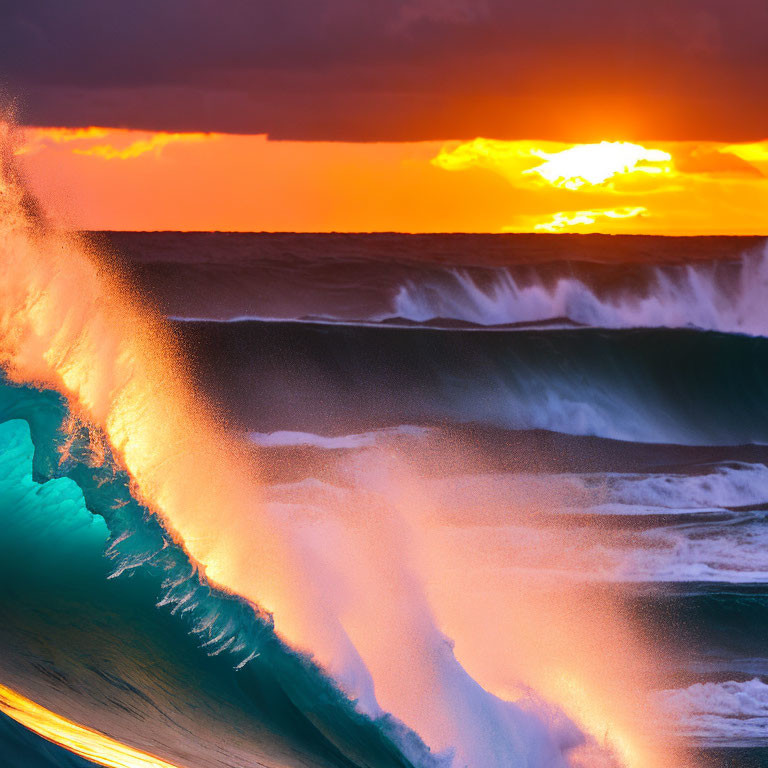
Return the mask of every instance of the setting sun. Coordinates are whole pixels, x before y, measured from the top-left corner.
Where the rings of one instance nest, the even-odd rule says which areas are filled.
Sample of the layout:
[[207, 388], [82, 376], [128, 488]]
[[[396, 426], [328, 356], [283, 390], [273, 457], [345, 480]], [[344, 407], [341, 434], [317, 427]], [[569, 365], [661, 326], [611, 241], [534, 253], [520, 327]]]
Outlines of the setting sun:
[[608, 182], [614, 177], [621, 174], [640, 173], [660, 174], [670, 172], [672, 156], [667, 152], [657, 149], [648, 149], [640, 145], [627, 142], [612, 142], [604, 141], [597, 144], [588, 144], [576, 145], [568, 149], [553, 153], [532, 149], [532, 154], [545, 160], [543, 164], [523, 172], [527, 174], [537, 174], [552, 185], [572, 190], [578, 189], [586, 185], [598, 185]]

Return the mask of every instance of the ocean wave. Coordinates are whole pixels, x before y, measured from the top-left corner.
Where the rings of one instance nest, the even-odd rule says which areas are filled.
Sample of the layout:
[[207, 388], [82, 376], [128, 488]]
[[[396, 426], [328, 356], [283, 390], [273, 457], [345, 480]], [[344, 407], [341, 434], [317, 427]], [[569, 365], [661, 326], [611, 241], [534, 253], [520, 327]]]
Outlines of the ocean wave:
[[631, 581], [680, 582], [706, 582], [726, 584], [768, 584], [768, 537], [765, 513], [737, 515], [728, 520], [710, 522], [699, 521], [643, 532], [638, 538], [638, 546], [624, 555], [614, 573], [614, 578]]
[[[765, 506], [768, 495], [768, 470], [763, 464], [731, 464], [689, 467], [687, 473], [565, 473], [541, 474], [507, 473], [455, 476], [430, 480], [428, 485], [439, 524], [433, 533], [454, 559], [464, 552], [483, 552], [480, 569], [492, 567], [495, 574], [507, 573], [512, 584], [520, 571], [529, 578], [558, 576], [597, 582], [768, 584], [768, 535]], [[470, 556], [462, 558], [467, 573], [472, 569]]]
[[505, 236], [431, 236], [244, 235], [156, 233], [110, 235], [141, 287], [173, 318], [190, 320], [339, 322], [344, 323], [508, 328], [556, 325], [613, 328], [691, 328], [762, 336], [768, 333], [762, 298], [768, 288], [768, 249], [763, 238], [589, 238]]
[[604, 500], [605, 504], [626, 508], [640, 507], [681, 512], [686, 510], [719, 509], [762, 505], [768, 502], [768, 468], [763, 464], [752, 464], [741, 462], [730, 462], [726, 464], [693, 467], [686, 473], [632, 473], [616, 474], [610, 473], [580, 478], [584, 486], [596, 490]]
[[245, 323], [182, 323], [175, 327], [194, 361], [200, 386], [250, 432], [294, 431], [321, 434], [352, 434], [402, 424], [481, 423], [514, 430], [542, 429], [560, 433], [603, 437], [627, 441], [692, 445], [737, 445], [768, 442], [768, 341], [760, 338], [679, 330], [585, 330], [503, 333], [473, 333], [249, 322]]
[[[712, 585], [747, 586], [768, 585], [768, 536], [764, 517], [734, 519], [724, 522], [681, 519], [641, 530], [615, 525], [613, 520], [558, 520], [539, 515], [522, 515], [512, 502], [505, 507], [507, 521], [501, 523], [497, 509], [478, 512], [454, 511], [452, 525], [432, 531], [432, 545], [445, 558], [460, 562], [465, 579], [472, 583], [490, 582], [499, 586], [499, 603], [524, 581], [543, 583], [571, 581], [594, 585]], [[541, 504], [548, 505], [558, 492], [551, 490]]]
[[427, 280], [409, 280], [397, 290], [389, 318], [425, 323], [449, 319], [485, 326], [533, 324], [549, 321], [569, 321], [576, 325], [607, 328], [688, 328], [762, 336], [768, 334], [768, 320], [765, 315], [763, 298], [768, 289], [768, 248], [746, 253], [737, 262], [711, 262], [647, 267], [639, 280], [614, 283], [606, 287], [583, 276], [569, 275], [539, 276], [533, 270], [524, 275], [510, 267], [485, 271], [451, 268]]
[[[369, 761], [394, 767], [443, 765], [448, 758], [431, 754], [415, 733], [381, 710], [375, 719], [363, 714], [309, 656], [292, 650], [274, 633], [272, 617], [245, 600], [212, 586], [156, 517], [149, 514], [133, 496], [129, 478], [108, 454], [94, 454], [94, 434], [84, 426], [68, 432], [61, 430], [68, 420], [65, 403], [56, 393], [5, 384], [0, 385], [0, 433], [3, 492], [15, 494], [13, 500], [6, 499], [2, 508], [21, 517], [20, 525], [39, 520], [43, 532], [55, 535], [57, 541], [45, 568], [72, 568], [71, 562], [93, 562], [94, 546], [99, 557], [103, 552], [112, 568], [104, 574], [109, 580], [135, 576], [157, 596], [147, 602], [174, 614], [194, 639], [203, 656], [229, 658], [229, 669], [255, 675], [272, 693], [272, 713], [285, 711], [284, 728], [313, 735], [294, 748], [302, 750], [337, 751], [338, 760], [327, 765], [369, 765]], [[85, 572], [81, 589], [98, 591], [100, 580]], [[18, 524], [12, 518], [4, 526], [11, 538]], [[105, 695], [93, 689], [88, 695], [98, 697]], [[79, 597], [87, 611], [88, 596]], [[95, 527], [91, 520], [104, 521]], [[47, 508], [39, 509], [44, 498]]]
[[535, 508], [537, 501], [548, 497], [547, 489], [557, 488], [562, 501], [558, 506], [559, 513], [585, 512], [589, 514], [634, 515], [690, 515], [705, 511], [728, 511], [739, 508], [760, 507], [768, 503], [768, 467], [762, 463], [728, 462], [722, 464], [689, 466], [685, 472], [623, 473], [608, 472], [531, 474], [522, 472], [456, 476], [431, 481], [436, 496], [455, 506], [466, 508], [503, 508], [505, 502], [514, 504], [516, 508]]

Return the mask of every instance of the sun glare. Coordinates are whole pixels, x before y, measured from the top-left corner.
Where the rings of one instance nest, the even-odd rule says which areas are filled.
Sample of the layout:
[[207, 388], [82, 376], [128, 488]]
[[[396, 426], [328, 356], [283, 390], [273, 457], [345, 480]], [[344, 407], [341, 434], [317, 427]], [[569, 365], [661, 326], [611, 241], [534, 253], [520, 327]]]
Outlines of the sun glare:
[[622, 174], [638, 173], [659, 174], [670, 172], [672, 158], [669, 153], [659, 149], [649, 149], [640, 145], [627, 142], [615, 142], [603, 141], [597, 144], [587, 144], [577, 145], [559, 152], [551, 153], [533, 148], [530, 153], [546, 161], [540, 165], [522, 172], [527, 175], [536, 174], [553, 186], [575, 190], [587, 185], [601, 185]]

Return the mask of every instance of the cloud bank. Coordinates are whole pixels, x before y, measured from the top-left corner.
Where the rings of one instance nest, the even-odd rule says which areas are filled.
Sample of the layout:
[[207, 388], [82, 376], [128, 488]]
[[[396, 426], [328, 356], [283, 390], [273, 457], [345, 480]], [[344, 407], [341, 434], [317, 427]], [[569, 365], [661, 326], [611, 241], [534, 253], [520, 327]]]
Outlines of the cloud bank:
[[0, 11], [0, 84], [16, 98], [18, 115], [29, 125], [109, 125], [170, 132], [268, 133], [272, 138], [305, 140], [402, 141], [491, 137], [592, 141], [606, 138], [749, 141], [768, 136], [768, 108], [762, 96], [768, 61], [768, 5], [762, 0], [740, 0], [731, 6], [719, 0], [629, 0], [543, 0], [533, 3], [504, 0], [293, 0], [162, 0], [103, 1], [5, 0]]

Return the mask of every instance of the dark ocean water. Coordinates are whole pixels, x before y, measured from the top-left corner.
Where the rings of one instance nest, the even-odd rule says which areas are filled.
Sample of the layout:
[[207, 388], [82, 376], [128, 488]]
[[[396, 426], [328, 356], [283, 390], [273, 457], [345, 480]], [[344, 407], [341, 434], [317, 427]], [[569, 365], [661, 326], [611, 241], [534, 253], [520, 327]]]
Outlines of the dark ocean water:
[[[90, 237], [109, 252], [138, 293], [167, 314], [196, 385], [234, 429], [248, 436], [262, 469], [268, 502], [279, 505], [286, 488], [307, 489], [316, 499], [370, 489], [372, 449], [414, 465], [437, 501], [435, 545], [464, 561], [468, 599], [489, 564], [500, 577], [491, 600], [503, 601], [522, 567], [528, 579], [544, 562], [527, 539], [578, 542], [578, 557], [557, 560], [557, 578], [585, 580], [594, 591], [616, 591], [659, 652], [655, 697], [670, 734], [691, 746], [701, 766], [768, 766], [768, 362], [768, 249], [763, 239], [482, 236], [239, 235], [164, 233], [101, 233]], [[458, 766], [391, 717], [365, 716], [312, 661], [277, 638], [269, 615], [209, 585], [163, 528], [132, 495], [128, 477], [110, 461], [93, 467], [85, 429], [60, 460], [67, 406], [58, 394], [12, 384], [0, 381], [0, 576], [0, 682], [73, 719], [182, 766]], [[4, 717], [0, 721], [0, 764], [14, 768], [86, 765]]]

